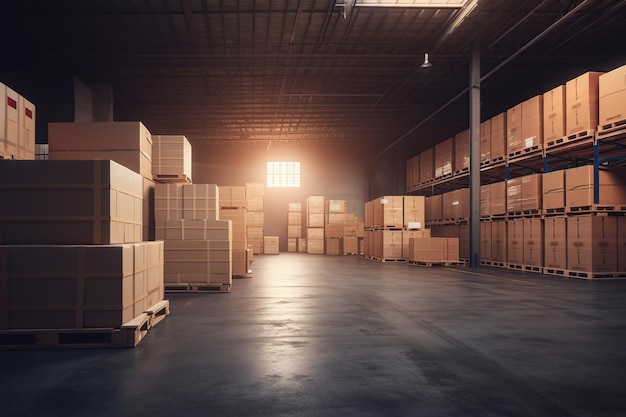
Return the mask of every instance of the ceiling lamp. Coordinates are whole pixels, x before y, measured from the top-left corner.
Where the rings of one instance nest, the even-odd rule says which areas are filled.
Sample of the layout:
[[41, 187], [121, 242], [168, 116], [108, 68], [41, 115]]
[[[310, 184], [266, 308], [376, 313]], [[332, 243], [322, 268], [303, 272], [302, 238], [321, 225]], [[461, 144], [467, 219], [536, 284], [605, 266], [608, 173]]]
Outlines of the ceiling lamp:
[[425, 52], [424, 61], [420, 66], [422, 68], [428, 68], [432, 67], [432, 63], [429, 61], [429, 57], [427, 52], [426, 54]]

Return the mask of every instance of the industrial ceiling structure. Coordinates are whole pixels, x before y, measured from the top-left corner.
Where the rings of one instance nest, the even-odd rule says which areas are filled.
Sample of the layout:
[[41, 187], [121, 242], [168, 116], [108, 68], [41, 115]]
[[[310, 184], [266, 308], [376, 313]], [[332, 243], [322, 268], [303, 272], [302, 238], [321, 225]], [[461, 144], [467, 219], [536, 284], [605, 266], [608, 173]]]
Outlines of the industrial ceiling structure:
[[[54, 1], [22, 0], [2, 3], [0, 10], [1, 55], [0, 76], [9, 79], [53, 79], [59, 74], [72, 74], [87, 82], [108, 84], [113, 87], [116, 120], [141, 120], [155, 134], [185, 134], [193, 144], [256, 144], [313, 142], [331, 144], [366, 145], [378, 153], [406, 140], [418, 152], [468, 127], [468, 96], [470, 57], [474, 45], [481, 52], [482, 119], [502, 112], [523, 100], [542, 93], [588, 70], [609, 70], [626, 63], [626, 2], [621, 0], [175, 0], [62, 0]], [[422, 67], [426, 52], [432, 67]]]

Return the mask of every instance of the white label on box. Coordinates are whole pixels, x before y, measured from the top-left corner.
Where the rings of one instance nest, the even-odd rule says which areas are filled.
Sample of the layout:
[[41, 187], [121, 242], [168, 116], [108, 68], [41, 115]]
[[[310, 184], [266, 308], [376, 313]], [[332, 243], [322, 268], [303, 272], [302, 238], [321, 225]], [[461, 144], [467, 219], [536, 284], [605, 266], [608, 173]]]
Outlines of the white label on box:
[[421, 222], [408, 222], [407, 227], [409, 229], [421, 229]]
[[383, 199], [385, 198], [381, 199], [381, 204], [386, 204], [388, 203], [388, 199]]
[[460, 204], [460, 202], [458, 201], [453, 201], [452, 204], [454, 206], [456, 206]]
[[536, 137], [537, 136], [535, 136], [525, 139], [525, 148], [529, 148], [533, 146], [534, 141]]

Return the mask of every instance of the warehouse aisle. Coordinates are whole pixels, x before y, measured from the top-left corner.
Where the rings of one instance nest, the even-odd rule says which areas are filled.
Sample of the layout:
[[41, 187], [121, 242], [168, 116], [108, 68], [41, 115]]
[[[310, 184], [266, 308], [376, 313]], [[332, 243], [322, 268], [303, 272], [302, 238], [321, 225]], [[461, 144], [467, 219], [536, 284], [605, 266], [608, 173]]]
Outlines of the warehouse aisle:
[[172, 314], [151, 331], [135, 350], [0, 351], [0, 412], [1, 416], [102, 416], [360, 416], [619, 416], [626, 410], [626, 305], [623, 300], [626, 282], [588, 282], [492, 269], [478, 270], [410, 267], [402, 263], [378, 263], [359, 257], [338, 257], [283, 253], [277, 256], [256, 256], [253, 279], [235, 281], [232, 294], [169, 294]]

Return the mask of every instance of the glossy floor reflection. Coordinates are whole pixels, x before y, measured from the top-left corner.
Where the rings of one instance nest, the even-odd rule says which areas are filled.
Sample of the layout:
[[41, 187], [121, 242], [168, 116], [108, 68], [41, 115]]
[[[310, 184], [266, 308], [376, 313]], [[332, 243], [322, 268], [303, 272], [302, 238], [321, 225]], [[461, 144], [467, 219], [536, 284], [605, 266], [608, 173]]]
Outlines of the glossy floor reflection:
[[257, 256], [252, 280], [235, 280], [232, 294], [169, 294], [172, 314], [151, 331], [135, 350], [0, 351], [0, 415], [12, 417], [159, 416], [520, 416], [624, 416], [626, 408], [626, 282], [589, 282], [493, 269], [416, 268], [399, 263], [378, 263], [359, 257], [334, 257], [283, 253], [277, 256]]

